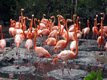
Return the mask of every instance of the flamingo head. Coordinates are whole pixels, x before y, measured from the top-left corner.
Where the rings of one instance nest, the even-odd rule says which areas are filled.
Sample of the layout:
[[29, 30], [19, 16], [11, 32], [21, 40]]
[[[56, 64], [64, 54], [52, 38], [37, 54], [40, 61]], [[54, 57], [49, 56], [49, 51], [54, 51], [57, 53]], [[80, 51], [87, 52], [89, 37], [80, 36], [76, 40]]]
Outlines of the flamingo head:
[[96, 15], [96, 19], [98, 16], [99, 15]]

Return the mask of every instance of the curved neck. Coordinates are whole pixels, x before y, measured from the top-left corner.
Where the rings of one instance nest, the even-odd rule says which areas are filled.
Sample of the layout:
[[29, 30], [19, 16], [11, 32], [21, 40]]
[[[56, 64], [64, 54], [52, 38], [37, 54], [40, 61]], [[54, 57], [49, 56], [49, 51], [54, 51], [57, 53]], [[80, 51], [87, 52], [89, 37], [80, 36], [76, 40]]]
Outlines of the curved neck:
[[52, 16], [51, 19], [53, 19], [53, 22], [52, 22], [54, 26], [55, 22], [55, 16]]

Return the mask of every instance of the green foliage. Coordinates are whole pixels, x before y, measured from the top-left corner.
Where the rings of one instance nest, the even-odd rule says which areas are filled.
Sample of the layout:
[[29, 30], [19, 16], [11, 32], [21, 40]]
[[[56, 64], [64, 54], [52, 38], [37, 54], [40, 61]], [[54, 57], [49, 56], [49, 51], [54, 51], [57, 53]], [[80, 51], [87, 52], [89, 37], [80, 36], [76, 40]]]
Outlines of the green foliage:
[[[73, 14], [74, 6], [73, 1], [76, 1], [74, 0], [7, 0], [3, 1], [5, 0], [0, 0], [0, 11], [1, 9], [0, 15], [0, 19], [5, 20], [9, 20], [10, 18], [17, 19], [18, 19], [18, 17], [20, 14], [20, 9], [23, 8], [25, 9], [24, 14], [25, 15], [31, 17], [31, 14], [35, 14], [35, 17], [40, 18], [43, 16], [41, 15], [45, 13], [47, 16], [48, 17], [52, 15], [62, 14], [65, 18], [67, 15], [70, 19]], [[107, 0], [76, 0], [78, 1], [77, 6], [77, 15], [81, 16], [83, 21], [88, 18], [92, 18], [94, 17], [96, 13], [105, 12], [107, 12], [107, 7], [104, 6], [104, 5], [107, 1]]]
[[92, 71], [83, 79], [86, 80], [103, 80], [102, 75], [102, 73], [99, 69], [98, 71], [94, 72], [96, 71]]

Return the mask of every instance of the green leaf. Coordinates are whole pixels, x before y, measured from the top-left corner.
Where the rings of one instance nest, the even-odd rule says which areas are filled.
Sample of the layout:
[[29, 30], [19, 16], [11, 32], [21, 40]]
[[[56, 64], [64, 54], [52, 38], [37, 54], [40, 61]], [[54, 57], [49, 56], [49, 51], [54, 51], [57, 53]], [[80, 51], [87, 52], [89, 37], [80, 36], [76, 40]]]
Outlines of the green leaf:
[[96, 78], [96, 72], [93, 71], [89, 73], [84, 79], [85, 80], [92, 80]]
[[102, 75], [102, 74], [101, 70], [99, 70], [95, 72], [95, 71], [90, 72], [84, 79], [85, 80], [103, 80]]
[[95, 80], [103, 80], [102, 75], [102, 73], [100, 69], [98, 72], [97, 70], [97, 79]]

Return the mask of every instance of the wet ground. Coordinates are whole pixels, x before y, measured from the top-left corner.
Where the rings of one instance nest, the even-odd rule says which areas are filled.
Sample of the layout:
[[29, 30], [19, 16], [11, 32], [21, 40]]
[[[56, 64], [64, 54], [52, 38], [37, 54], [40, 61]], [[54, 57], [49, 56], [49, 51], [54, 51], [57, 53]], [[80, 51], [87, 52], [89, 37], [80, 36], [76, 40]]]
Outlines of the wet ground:
[[[13, 79], [11, 80], [83, 80], [83, 79], [90, 71], [95, 70], [93, 71], [101, 69], [103, 73], [103, 76], [104, 80], [107, 80], [107, 64], [106, 66], [107, 60], [107, 50], [106, 52], [103, 48], [102, 50], [97, 47], [97, 43], [96, 40], [88, 39], [79, 39], [79, 53], [76, 59], [72, 60], [69, 60], [67, 64], [60, 61], [56, 64], [52, 64], [52, 59], [50, 58], [41, 58], [37, 57], [35, 52], [34, 52], [32, 48], [30, 51], [27, 51], [24, 46], [25, 42], [24, 40], [20, 47], [20, 48], [17, 49], [15, 46], [13, 38], [8, 38], [7, 40], [6, 38], [7, 44], [7, 46], [4, 52], [0, 52], [0, 77], [5, 79], [2, 80], [9, 80], [8, 79], [9, 77]], [[37, 40], [37, 46], [42, 46], [46, 49], [54, 56], [56, 53], [53, 52], [53, 46], [49, 46], [41, 44], [43, 43], [46, 38], [47, 37], [40, 38], [40, 36]], [[69, 49], [69, 45], [68, 45], [66, 49]], [[3, 79], [0, 79], [1, 80]]]

